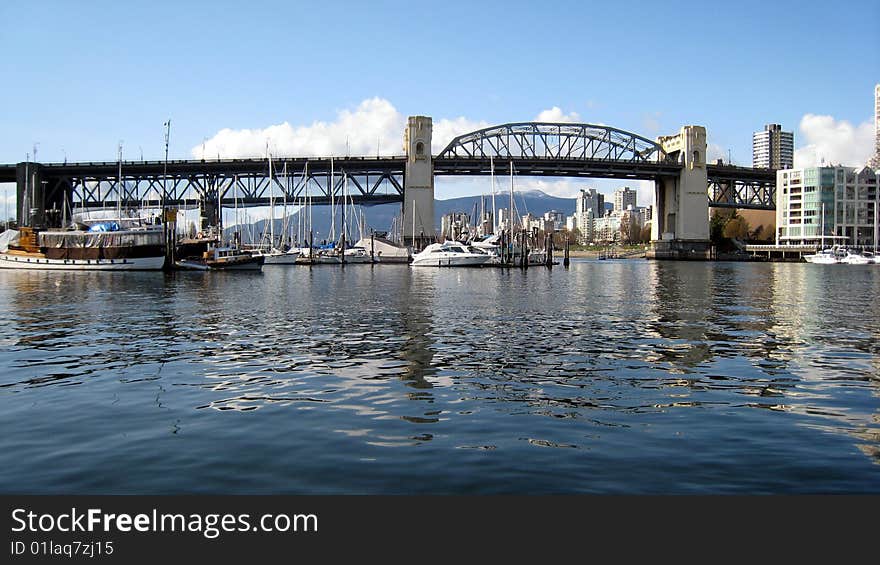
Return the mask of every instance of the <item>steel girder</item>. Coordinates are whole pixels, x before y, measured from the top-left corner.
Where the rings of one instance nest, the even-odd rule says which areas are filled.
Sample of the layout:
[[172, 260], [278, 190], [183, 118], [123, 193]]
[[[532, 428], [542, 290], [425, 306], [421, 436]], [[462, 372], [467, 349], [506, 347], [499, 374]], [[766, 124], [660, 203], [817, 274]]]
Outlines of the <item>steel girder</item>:
[[220, 201], [223, 206], [262, 206], [275, 202], [302, 203], [309, 199], [318, 206], [342, 198], [346, 182], [349, 198], [356, 204], [367, 205], [402, 201], [405, 158], [345, 158], [329, 159], [279, 159], [274, 162], [271, 176], [267, 160], [169, 161], [166, 176], [164, 162], [122, 162], [122, 182], [118, 178], [119, 163], [85, 163], [58, 165], [48, 164], [42, 168], [50, 189], [65, 191], [72, 206], [87, 208], [115, 207], [120, 200], [123, 207], [169, 205], [187, 207], [196, 206], [200, 200]]
[[483, 129], [456, 137], [440, 152], [437, 158], [502, 159], [542, 159], [550, 161], [571, 160], [630, 162], [666, 162], [667, 156], [656, 142], [632, 133], [603, 125], [535, 122], [505, 124]]
[[722, 165], [709, 165], [707, 169], [709, 190], [709, 203], [710, 207], [727, 208], [756, 209], [775, 210], [776, 178], [776, 171], [769, 169], [759, 169]]

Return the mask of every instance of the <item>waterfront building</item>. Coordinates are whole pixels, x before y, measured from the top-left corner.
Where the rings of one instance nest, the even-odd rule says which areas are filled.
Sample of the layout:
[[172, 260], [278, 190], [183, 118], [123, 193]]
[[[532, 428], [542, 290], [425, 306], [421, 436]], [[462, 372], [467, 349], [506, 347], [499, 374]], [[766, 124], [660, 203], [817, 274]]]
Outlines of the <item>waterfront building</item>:
[[592, 232], [590, 240], [596, 243], [614, 243], [620, 241], [621, 235], [620, 230], [622, 215], [610, 213], [601, 217], [593, 219], [592, 226]]
[[441, 219], [441, 237], [452, 240], [457, 240], [464, 234], [470, 233], [470, 218], [468, 214], [461, 212], [452, 212], [444, 215]]
[[595, 189], [581, 189], [579, 194], [576, 198], [576, 227], [580, 234], [580, 243], [586, 243], [592, 241], [593, 225], [594, 218], [599, 218], [605, 215], [605, 209], [604, 195], [600, 193]]
[[514, 229], [517, 227], [511, 223], [512, 215], [509, 208], [499, 208], [498, 211], [499, 222], [498, 225], [500, 230], [509, 230]]
[[547, 212], [546, 211], [543, 217], [545, 221], [553, 223], [553, 231], [560, 231], [565, 223], [566, 219], [563, 213], [555, 210], [551, 210]]
[[624, 211], [628, 209], [628, 206], [632, 206], [634, 209], [637, 205], [637, 191], [633, 190], [628, 187], [623, 187], [614, 191], [613, 195], [614, 211]]
[[781, 124], [766, 124], [764, 130], [753, 133], [753, 167], [758, 168], [781, 169], [789, 169], [793, 167], [794, 144], [794, 136], [792, 132], [782, 131]]
[[600, 193], [594, 188], [585, 189], [581, 189], [579, 194], [576, 198], [576, 214], [580, 215], [585, 213], [590, 209], [594, 218], [604, 216], [604, 195]]
[[878, 189], [878, 172], [869, 167], [824, 166], [777, 171], [776, 198], [776, 245], [829, 245], [837, 243], [855, 246], [874, 246], [877, 239]]
[[577, 215], [573, 215], [565, 218], [565, 230], [570, 232], [574, 231], [577, 227]]
[[482, 236], [488, 235], [494, 233], [493, 224], [493, 216], [491, 210], [486, 210], [488, 211], [483, 212], [481, 220], [478, 223], [476, 227], [477, 235]]
[[875, 114], [874, 118], [875, 132], [875, 148], [873, 157], [869, 162], [869, 166], [875, 170], [880, 169], [880, 84], [875, 85]]

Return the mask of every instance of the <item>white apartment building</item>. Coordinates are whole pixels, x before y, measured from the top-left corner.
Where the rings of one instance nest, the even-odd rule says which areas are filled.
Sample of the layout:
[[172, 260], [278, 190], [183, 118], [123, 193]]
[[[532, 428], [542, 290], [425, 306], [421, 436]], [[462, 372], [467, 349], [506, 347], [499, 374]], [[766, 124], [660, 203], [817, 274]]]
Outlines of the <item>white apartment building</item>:
[[836, 243], [854, 246], [874, 246], [878, 236], [878, 172], [869, 167], [858, 168], [839, 166], [827, 166], [777, 171], [776, 198], [776, 245], [829, 245]]
[[794, 144], [794, 136], [792, 132], [782, 131], [781, 124], [766, 124], [764, 130], [753, 133], [753, 167], [758, 168], [783, 169], [789, 169], [793, 167]]
[[874, 155], [868, 164], [875, 170], [880, 169], [880, 84], [875, 85], [875, 116], [874, 120], [875, 124], [875, 148]]

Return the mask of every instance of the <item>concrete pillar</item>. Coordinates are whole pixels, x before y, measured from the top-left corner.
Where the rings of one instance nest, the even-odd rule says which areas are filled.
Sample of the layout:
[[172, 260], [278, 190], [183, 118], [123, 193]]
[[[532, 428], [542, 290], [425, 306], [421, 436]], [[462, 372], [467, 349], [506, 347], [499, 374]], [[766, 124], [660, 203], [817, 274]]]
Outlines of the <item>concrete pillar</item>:
[[701, 126], [684, 126], [677, 135], [659, 137], [658, 142], [666, 153], [676, 159], [682, 166], [681, 172], [676, 177], [661, 177], [655, 181], [655, 215], [652, 227], [652, 249], [648, 256], [654, 258], [705, 259], [709, 257], [709, 239], [708, 182], [706, 164], [706, 129]]
[[424, 116], [410, 116], [404, 134], [404, 147], [407, 157], [404, 182], [403, 224], [404, 244], [420, 249], [434, 241], [434, 174], [431, 150], [432, 134], [432, 118]]

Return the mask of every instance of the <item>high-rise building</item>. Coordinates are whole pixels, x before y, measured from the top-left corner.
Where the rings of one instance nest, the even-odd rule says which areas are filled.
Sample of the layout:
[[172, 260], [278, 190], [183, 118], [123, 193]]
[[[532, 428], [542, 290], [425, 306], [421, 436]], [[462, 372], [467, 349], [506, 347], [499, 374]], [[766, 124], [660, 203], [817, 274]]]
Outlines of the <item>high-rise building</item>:
[[778, 169], [789, 169], [793, 167], [794, 144], [794, 136], [792, 132], [784, 132], [780, 124], [766, 124], [764, 130], [753, 133], [753, 167], [757, 168]]
[[461, 212], [454, 212], [444, 215], [441, 219], [441, 236], [450, 240], [456, 240], [469, 232], [470, 224], [470, 218], [468, 214]]
[[876, 169], [880, 168], [880, 84], [875, 85], [875, 148], [874, 155], [868, 164], [873, 168]]
[[604, 195], [600, 193], [595, 189], [592, 188], [587, 190], [581, 189], [576, 202], [576, 213], [579, 215], [591, 210], [594, 218], [604, 216]]
[[637, 191], [633, 190], [628, 187], [624, 187], [617, 190], [613, 193], [614, 203], [614, 211], [624, 212], [628, 206], [637, 207]]
[[581, 189], [580, 193], [576, 199], [576, 226], [580, 233], [581, 238], [581, 242], [592, 240], [592, 236], [593, 228], [592, 224], [595, 218], [599, 218], [605, 216], [604, 207], [604, 195], [592, 188], [587, 190]]
[[840, 166], [830, 166], [778, 171], [776, 185], [776, 210], [777, 244], [788, 245], [829, 245], [836, 243], [858, 246], [873, 246], [878, 236], [877, 230], [878, 216], [878, 177], [870, 167], [856, 168]]

